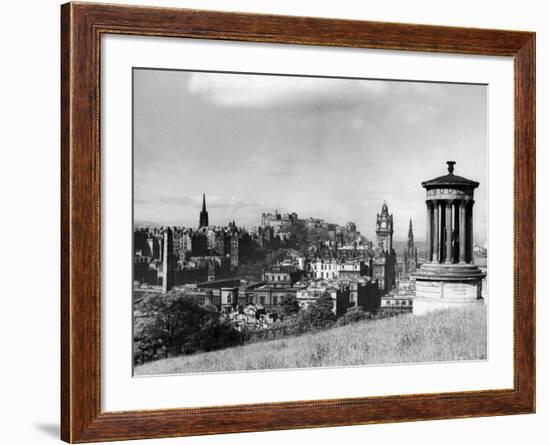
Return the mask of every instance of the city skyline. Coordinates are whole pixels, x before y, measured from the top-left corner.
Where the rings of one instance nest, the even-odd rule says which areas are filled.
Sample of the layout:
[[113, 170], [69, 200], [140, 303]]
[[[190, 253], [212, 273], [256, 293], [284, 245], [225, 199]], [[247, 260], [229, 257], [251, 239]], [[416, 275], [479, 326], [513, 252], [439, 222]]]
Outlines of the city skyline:
[[352, 220], [365, 237], [374, 239], [376, 216], [385, 200], [395, 219], [395, 239], [406, 240], [409, 218], [413, 220], [415, 236], [419, 241], [426, 237], [425, 192], [419, 183], [446, 173], [445, 160], [456, 160], [456, 174], [481, 182], [476, 194], [475, 240], [482, 245], [486, 240], [487, 189], [486, 158], [486, 86], [369, 80], [187, 72], [137, 69], [134, 73], [134, 213], [136, 222], [152, 222], [164, 225], [197, 226], [202, 194], [206, 193], [211, 225], [223, 226], [234, 220], [242, 227], [257, 226], [263, 212], [297, 212], [300, 218], [313, 217], [342, 225]]
[[[260, 220], [263, 214], [273, 213], [277, 212], [282, 215], [285, 214], [293, 213], [292, 210], [286, 211], [281, 211], [278, 209], [267, 209], [258, 217], [258, 223], [250, 226], [242, 225], [232, 220], [220, 223], [212, 223], [208, 224], [209, 227], [220, 228], [229, 227], [234, 222], [237, 227], [248, 229], [261, 226], [261, 222]], [[200, 223], [178, 224], [165, 223], [165, 224], [154, 221], [149, 221], [135, 220], [133, 224], [137, 227], [179, 227], [187, 229], [200, 229]], [[343, 227], [348, 223], [354, 223], [354, 221], [344, 221], [346, 222], [328, 220], [311, 215], [302, 215], [298, 214], [298, 219], [302, 220], [306, 220], [310, 218], [315, 219], [323, 219], [326, 223], [333, 224]], [[397, 236], [393, 239], [400, 242], [408, 240], [409, 224], [412, 220], [413, 228], [413, 232], [415, 232], [414, 223], [411, 218], [406, 225], [406, 230], [407, 234], [401, 238]], [[425, 241], [424, 237], [415, 233], [414, 234], [415, 241]], [[362, 233], [369, 241], [374, 241], [375, 235], [369, 237]], [[208, 212], [208, 218], [211, 219], [208, 204], [205, 205]], [[200, 213], [198, 213], [199, 216], [195, 219], [200, 220]], [[201, 207], [202, 205], [202, 195], [200, 199]], [[205, 197], [207, 201], [209, 197]]]

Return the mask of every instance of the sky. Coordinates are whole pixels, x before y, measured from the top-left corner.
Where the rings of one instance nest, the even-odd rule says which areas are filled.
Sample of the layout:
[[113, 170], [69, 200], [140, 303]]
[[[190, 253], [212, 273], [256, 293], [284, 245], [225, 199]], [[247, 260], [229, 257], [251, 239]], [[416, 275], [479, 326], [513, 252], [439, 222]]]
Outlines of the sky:
[[475, 242], [482, 244], [487, 240], [487, 87], [482, 85], [250, 74], [134, 69], [134, 221], [197, 227], [204, 192], [211, 225], [224, 225], [233, 220], [240, 226], [249, 227], [259, 225], [261, 214], [268, 211], [295, 212], [301, 217], [319, 217], [338, 224], [354, 221], [363, 235], [372, 240], [375, 236], [376, 216], [385, 200], [394, 218], [394, 239], [406, 239], [411, 217], [416, 239], [424, 239], [426, 231], [425, 191], [420, 182], [448, 173], [446, 161], [456, 160], [455, 174], [480, 182], [475, 192], [474, 221]]

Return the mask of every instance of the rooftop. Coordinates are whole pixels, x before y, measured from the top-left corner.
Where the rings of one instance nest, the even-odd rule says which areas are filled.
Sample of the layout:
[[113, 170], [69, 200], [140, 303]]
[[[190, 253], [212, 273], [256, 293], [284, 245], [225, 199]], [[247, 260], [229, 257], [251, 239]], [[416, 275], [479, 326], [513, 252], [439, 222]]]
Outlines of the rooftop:
[[479, 186], [479, 182], [474, 181], [454, 174], [454, 169], [455, 161], [447, 161], [448, 167], [448, 174], [427, 181], [421, 182], [422, 186], [428, 189], [438, 187], [444, 186], [457, 187], [462, 187], [475, 188]]

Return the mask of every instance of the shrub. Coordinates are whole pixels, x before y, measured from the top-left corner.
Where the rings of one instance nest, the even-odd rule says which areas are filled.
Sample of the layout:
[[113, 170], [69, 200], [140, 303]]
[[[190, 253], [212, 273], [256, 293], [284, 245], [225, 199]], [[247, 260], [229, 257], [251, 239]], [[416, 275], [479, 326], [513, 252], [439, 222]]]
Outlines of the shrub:
[[364, 309], [360, 306], [351, 306], [346, 312], [346, 313], [339, 318], [336, 323], [336, 326], [343, 326], [351, 323], [355, 323], [360, 321], [374, 319], [373, 315], [369, 312], [364, 311]]
[[166, 294], [151, 293], [145, 296], [135, 307], [136, 312], [134, 320], [134, 362], [138, 365], [147, 361], [200, 351], [209, 351], [242, 343], [242, 334], [220, 319], [218, 311], [199, 305], [195, 300], [177, 291], [172, 291]]
[[332, 326], [336, 320], [336, 316], [333, 311], [333, 301], [331, 296], [327, 291], [320, 296], [318, 300], [307, 309], [304, 314], [309, 320], [312, 328], [317, 329], [321, 329]]
[[288, 295], [283, 298], [281, 305], [282, 303], [283, 313], [286, 315], [290, 315], [298, 313], [300, 311], [300, 307], [296, 297], [292, 295]]

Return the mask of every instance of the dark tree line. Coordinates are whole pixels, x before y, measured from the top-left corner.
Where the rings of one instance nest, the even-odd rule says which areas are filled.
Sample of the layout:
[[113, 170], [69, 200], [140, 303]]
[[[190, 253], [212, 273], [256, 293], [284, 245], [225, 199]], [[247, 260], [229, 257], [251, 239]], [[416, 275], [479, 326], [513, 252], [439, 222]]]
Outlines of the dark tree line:
[[174, 290], [166, 294], [151, 293], [145, 296], [136, 306], [134, 321], [134, 363], [139, 364], [153, 360], [194, 353], [200, 351], [210, 351], [240, 344], [243, 340], [243, 335], [221, 318], [218, 311], [214, 308], [200, 305], [192, 298]]
[[181, 292], [173, 290], [166, 294], [154, 293], [147, 294], [143, 299], [136, 303], [134, 318], [134, 363], [138, 365], [149, 361], [231, 347], [251, 342], [279, 338], [317, 331], [373, 318], [371, 314], [357, 306], [351, 307], [338, 321], [333, 311], [333, 301], [329, 293], [325, 292], [316, 302], [302, 311], [294, 295], [284, 298], [282, 302], [282, 319], [267, 329], [260, 331], [239, 331], [223, 318], [216, 308], [198, 304], [192, 297], [186, 296]]

